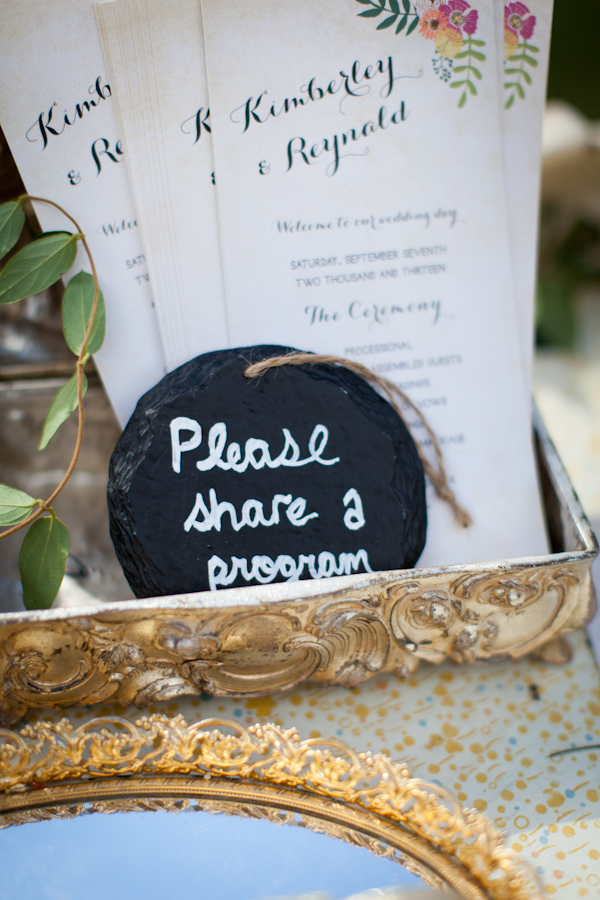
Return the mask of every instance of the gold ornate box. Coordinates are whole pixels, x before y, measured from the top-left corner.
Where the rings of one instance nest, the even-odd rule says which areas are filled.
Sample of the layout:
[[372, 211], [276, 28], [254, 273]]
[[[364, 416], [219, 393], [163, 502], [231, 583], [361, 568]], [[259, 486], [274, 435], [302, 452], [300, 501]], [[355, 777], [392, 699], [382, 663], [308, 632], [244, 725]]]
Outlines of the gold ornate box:
[[533, 414], [541, 483], [552, 551], [548, 556], [465, 565], [392, 571], [369, 574], [105, 604], [79, 609], [4, 614], [0, 618], [0, 720], [5, 724], [15, 723], [31, 708], [63, 707], [111, 700], [143, 707], [154, 701], [203, 692], [219, 695], [255, 696], [290, 689], [306, 679], [325, 684], [354, 685], [376, 673], [390, 672], [403, 678], [416, 670], [420, 661], [491, 662], [536, 653], [551, 661], [566, 661], [570, 653], [562, 635], [587, 623], [596, 609], [590, 569], [599, 547], [542, 422]]

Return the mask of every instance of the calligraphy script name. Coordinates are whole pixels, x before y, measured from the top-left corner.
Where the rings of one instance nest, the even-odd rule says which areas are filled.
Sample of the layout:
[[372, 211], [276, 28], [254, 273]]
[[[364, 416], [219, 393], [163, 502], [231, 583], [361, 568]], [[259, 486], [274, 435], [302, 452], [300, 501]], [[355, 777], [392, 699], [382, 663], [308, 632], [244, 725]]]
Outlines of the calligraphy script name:
[[68, 126], [72, 126], [99, 105], [101, 101], [106, 100], [111, 97], [111, 90], [109, 84], [102, 84], [103, 79], [100, 75], [88, 89], [91, 99], [76, 103], [73, 112], [69, 115], [66, 109], [61, 113], [56, 115], [58, 104], [54, 101], [47, 111], [42, 111], [34, 123], [26, 132], [26, 140], [32, 143], [36, 142], [41, 138], [43, 151], [49, 143], [49, 136], [60, 136]]
[[375, 63], [362, 66], [359, 60], [354, 61], [348, 73], [343, 70], [325, 86], [317, 85], [317, 78], [313, 77], [305, 84], [301, 86], [297, 97], [286, 98], [282, 101], [275, 101], [268, 107], [267, 91], [262, 92], [257, 98], [250, 97], [230, 114], [230, 120], [235, 124], [244, 124], [242, 134], [247, 131], [253, 122], [263, 124], [268, 120], [301, 108], [312, 103], [342, 92], [342, 100], [348, 97], [360, 97], [369, 93], [372, 87], [367, 83], [381, 75], [387, 79], [380, 91], [380, 95], [383, 100], [391, 95], [394, 86], [393, 61], [391, 55], [385, 60], [379, 60]]

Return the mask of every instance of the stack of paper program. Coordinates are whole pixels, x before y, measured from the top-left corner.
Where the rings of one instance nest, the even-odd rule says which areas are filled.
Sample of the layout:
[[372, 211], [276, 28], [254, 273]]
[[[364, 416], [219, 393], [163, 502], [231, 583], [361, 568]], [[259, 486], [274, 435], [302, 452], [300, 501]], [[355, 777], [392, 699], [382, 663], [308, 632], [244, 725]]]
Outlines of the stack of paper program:
[[[530, 382], [541, 129], [552, 7], [551, 0], [503, 3], [493, 0], [337, 0], [333, 3], [289, 0], [108, 0], [94, 4], [87, 0], [6, 0], [2, 11], [0, 120], [29, 191], [61, 201], [95, 238], [99, 254], [110, 242], [120, 250], [98, 259], [112, 329], [98, 364], [116, 411], [124, 423], [143, 390], [186, 359], [220, 347], [275, 343], [356, 359], [397, 382], [421, 408], [438, 434], [456, 493], [475, 523], [461, 530], [446, 506], [430, 492], [428, 539], [419, 566], [538, 555], [547, 550], [531, 443]], [[408, 422], [425, 447], [429, 442], [409, 413]], [[144, 293], [144, 310], [132, 304]]]

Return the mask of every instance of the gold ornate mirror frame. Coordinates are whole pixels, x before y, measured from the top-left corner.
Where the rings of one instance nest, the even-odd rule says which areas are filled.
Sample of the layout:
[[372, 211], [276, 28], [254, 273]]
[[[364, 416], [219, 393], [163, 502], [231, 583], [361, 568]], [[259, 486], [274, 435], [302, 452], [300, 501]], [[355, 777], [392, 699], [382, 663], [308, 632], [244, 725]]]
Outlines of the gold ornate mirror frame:
[[301, 740], [296, 730], [256, 724], [247, 728], [233, 721], [214, 718], [188, 724], [183, 717], [152, 714], [133, 722], [118, 716], [97, 717], [77, 727], [70, 720], [26, 725], [19, 730], [0, 729], [0, 828], [57, 817], [72, 817], [83, 813], [165, 809], [173, 811], [196, 809], [270, 819], [274, 822], [301, 825], [367, 848], [378, 855], [392, 857], [433, 887], [450, 886], [465, 900], [540, 900], [541, 890], [534, 873], [507, 848], [501, 835], [480, 812], [464, 808], [445, 788], [413, 777], [408, 768], [381, 754], [361, 753], [334, 738]]

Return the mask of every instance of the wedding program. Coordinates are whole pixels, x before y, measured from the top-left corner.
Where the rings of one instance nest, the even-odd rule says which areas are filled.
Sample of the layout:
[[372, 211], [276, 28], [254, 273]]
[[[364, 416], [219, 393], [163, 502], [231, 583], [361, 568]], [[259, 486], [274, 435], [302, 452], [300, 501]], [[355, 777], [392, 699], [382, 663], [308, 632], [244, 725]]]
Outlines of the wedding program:
[[[9, 0], [2, 4], [0, 36], [0, 123], [29, 193], [55, 201], [65, 208], [77, 221], [86, 234], [96, 262], [107, 307], [106, 340], [95, 361], [119, 420], [125, 425], [141, 393], [151, 387], [165, 372], [165, 363], [149, 287], [149, 277], [137, 218], [124, 165], [125, 153], [116, 124], [113, 103], [91, 5], [79, 0], [56, 0], [52, 4], [31, 0]], [[45, 230], [68, 230], [71, 224], [57, 211], [42, 203], [35, 207], [41, 224]], [[85, 256], [80, 249], [81, 268], [86, 268]]]
[[[276, 341], [356, 359], [399, 383], [420, 405], [438, 434], [457, 488], [477, 525], [465, 530], [454, 524], [447, 508], [431, 495], [424, 565], [543, 552], [545, 542], [530, 444], [529, 401], [524, 391], [510, 269], [495, 51], [494, 3], [437, 5], [421, 15], [419, 3], [404, 13], [408, 23], [397, 33], [403, 18], [392, 11], [385, 29], [376, 5], [347, 0], [332, 3], [254, 0], [251, 12], [237, 0], [202, 0], [218, 204], [232, 344]], [[417, 436], [421, 424], [410, 420]]]
[[[92, 244], [107, 305], [108, 336], [98, 359], [99, 372], [123, 426], [140, 398], [168, 372], [204, 353], [269, 344], [340, 356], [396, 383], [425, 417], [438, 439], [451, 487], [474, 522], [464, 529], [427, 483], [427, 538], [418, 567], [540, 555], [548, 548], [532, 446], [530, 394], [540, 138], [553, 0], [505, 3], [500, 0], [278, 0], [187, 0], [182, 4], [157, 0], [5, 0], [0, 15], [0, 122], [29, 192], [60, 202], [77, 218]], [[425, 456], [434, 457], [432, 440], [418, 415], [406, 404], [403, 417]], [[44, 227], [65, 228], [64, 223], [40, 206], [37, 210]], [[208, 435], [214, 425], [194, 410], [184, 414]], [[200, 515], [189, 530], [195, 538]]]

